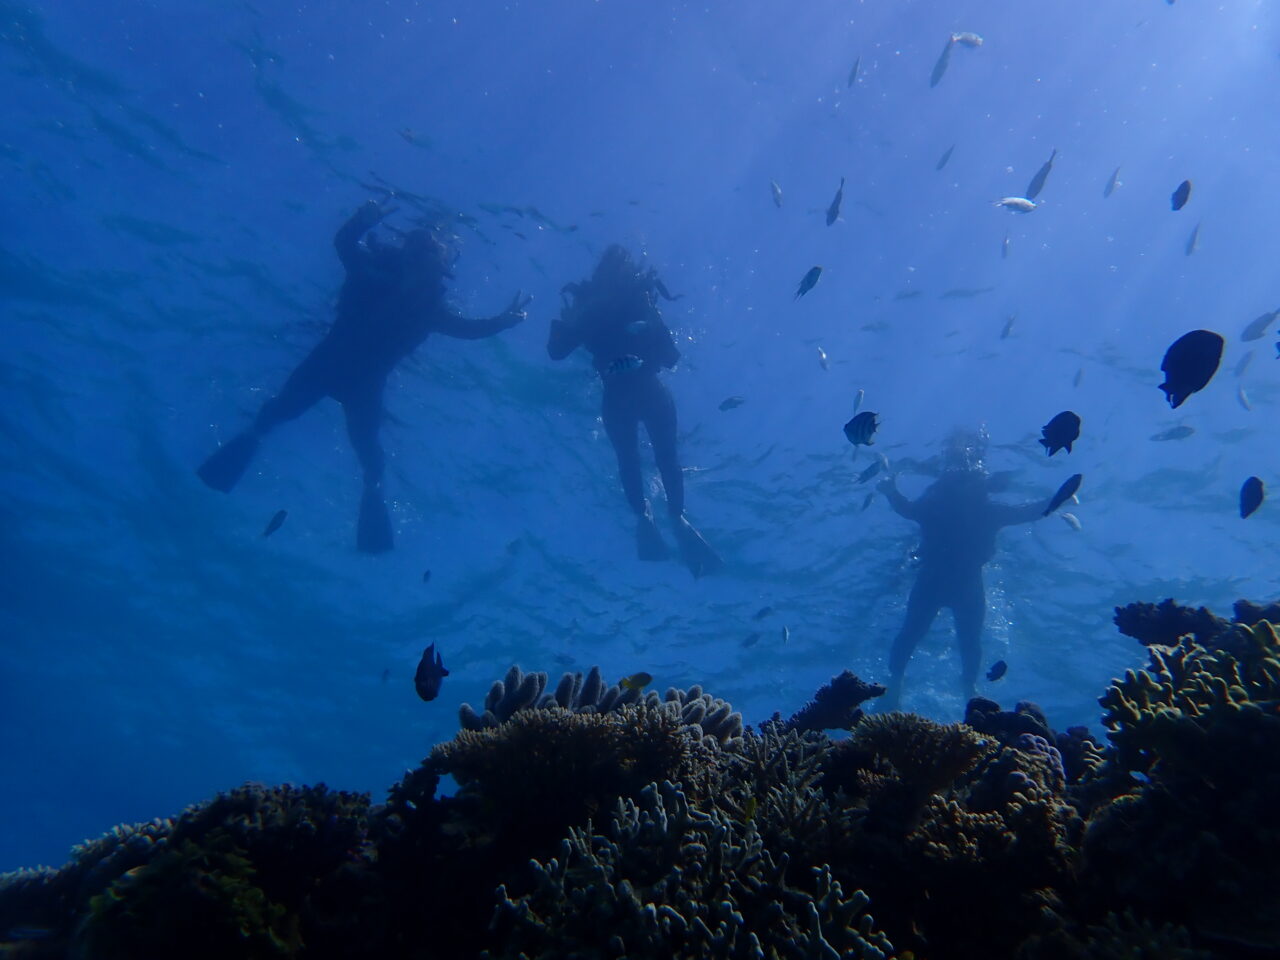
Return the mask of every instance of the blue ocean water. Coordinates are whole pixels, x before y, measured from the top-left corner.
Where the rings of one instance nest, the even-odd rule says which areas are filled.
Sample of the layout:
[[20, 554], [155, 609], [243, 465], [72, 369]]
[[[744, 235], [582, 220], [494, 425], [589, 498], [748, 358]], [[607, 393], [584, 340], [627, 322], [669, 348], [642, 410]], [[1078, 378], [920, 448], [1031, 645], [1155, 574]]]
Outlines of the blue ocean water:
[[[933, 2], [762, 4], [492, 3], [104, 4], [0, 0], [2, 74], [0, 288], [8, 346], [0, 357], [0, 649], [1, 869], [63, 861], [71, 844], [121, 821], [149, 820], [248, 779], [381, 791], [457, 728], [456, 705], [477, 702], [511, 663], [554, 672], [600, 664], [608, 677], [648, 670], [660, 688], [701, 683], [754, 720], [792, 711], [842, 668], [880, 680], [911, 582], [916, 529], [855, 481], [872, 457], [840, 434], [859, 389], [881, 420], [875, 448], [895, 463], [927, 460], [955, 426], [990, 430], [990, 469], [1017, 471], [1005, 501], [1042, 499], [1071, 473], [1083, 472], [1078, 532], [1056, 517], [1004, 531], [989, 569], [984, 661], [1008, 660], [1007, 678], [980, 691], [1004, 702], [1036, 700], [1058, 727], [1095, 722], [1105, 681], [1144, 658], [1109, 622], [1114, 604], [1169, 597], [1226, 611], [1235, 598], [1275, 599], [1275, 509], [1239, 520], [1237, 490], [1249, 474], [1275, 483], [1276, 361], [1271, 337], [1243, 344], [1240, 330], [1275, 303], [1278, 16], [1268, 4]], [[201, 459], [243, 425], [327, 328], [342, 275], [330, 237], [380, 187], [421, 195], [457, 215], [459, 259], [450, 299], [464, 315], [493, 315], [520, 289], [535, 296], [525, 323], [488, 341], [432, 339], [391, 379], [385, 430], [396, 551], [372, 558], [353, 549], [360, 480], [337, 406], [329, 401], [275, 432], [232, 496], [210, 492], [193, 473]], [[679, 563], [641, 564], [599, 413], [599, 383], [584, 355], [553, 365], [544, 348], [562, 284], [581, 279], [615, 241], [642, 256], [682, 298], [662, 307], [684, 358], [667, 380], [677, 401], [690, 516], [727, 561], [722, 574], [695, 580]], [[944, 613], [912, 661], [903, 706], [948, 721], [963, 713], [950, 617]], [[1157, 387], [1165, 347], [1196, 327], [1228, 337], [1222, 368], [1208, 388], [1171, 412]], [[1085, 431], [1071, 455], [1044, 456], [1038, 430], [1063, 408], [1081, 414]], [[451, 672], [438, 701], [422, 703], [411, 682], [423, 646], [435, 642]], [[1020, 193], [1053, 149], [1058, 153], [1038, 209], [1024, 217], [990, 203]], [[957, 47], [937, 87], [928, 78], [948, 36], [980, 33], [982, 47]], [[1186, 177], [1195, 185], [1186, 209], [1171, 212], [1168, 195]], [[823, 214], [845, 176], [843, 217], [828, 228]], [[798, 300], [795, 286], [812, 265], [825, 267], [818, 286]], [[1179, 423], [1196, 431], [1179, 442], [1147, 439]], [[902, 491], [915, 497], [930, 478], [903, 470]], [[260, 531], [279, 508], [289, 517], [269, 540]]]

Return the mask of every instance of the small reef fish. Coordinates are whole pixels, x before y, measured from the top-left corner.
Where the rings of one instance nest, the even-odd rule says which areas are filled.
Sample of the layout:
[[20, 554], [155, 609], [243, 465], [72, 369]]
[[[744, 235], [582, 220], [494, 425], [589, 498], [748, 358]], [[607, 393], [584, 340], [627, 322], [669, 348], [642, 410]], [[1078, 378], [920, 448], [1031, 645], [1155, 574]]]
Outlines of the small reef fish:
[[758, 632], [754, 632], [750, 634], [742, 641], [741, 646], [745, 648], [748, 648], [756, 644], [761, 638], [762, 634]]
[[1176, 409], [1193, 393], [1203, 389], [1210, 381], [1218, 369], [1224, 346], [1224, 338], [1215, 332], [1204, 330], [1195, 330], [1184, 335], [1169, 347], [1162, 361], [1161, 369], [1165, 374], [1165, 382], [1158, 386], [1166, 395], [1172, 409]]
[[1083, 379], [1084, 372], [1083, 368], [1079, 368], [1073, 380], [1073, 387], [1079, 388]]
[[901, 290], [896, 292], [894, 296], [894, 301], [902, 301], [915, 298], [921, 295], [923, 291], [917, 290], [908, 290]]
[[1266, 335], [1268, 327], [1280, 315], [1280, 311], [1271, 311], [1262, 314], [1249, 323], [1241, 333], [1241, 341], [1251, 341], [1260, 339]]
[[770, 187], [773, 201], [777, 207], [781, 208], [782, 206], [783, 193], [781, 188], [776, 181], [770, 179]]
[[1001, 259], [1008, 259], [1010, 251], [1010, 237], [1007, 232], [1003, 239], [1001, 247]]
[[643, 690], [653, 679], [652, 675], [642, 671], [623, 678], [618, 681], [618, 686], [627, 690]]
[[818, 347], [817, 352], [820, 366], [825, 371], [829, 370], [829, 365], [828, 356], [822, 347]]
[[746, 400], [740, 396], [731, 396], [722, 401], [719, 405], [719, 410], [724, 411], [728, 411], [736, 408], [742, 405]]
[[877, 475], [885, 467], [885, 461], [881, 458], [876, 460], [860, 473], [856, 481], [860, 484], [865, 483]]
[[868, 493], [862, 505], [861, 512], [865, 512], [870, 506], [874, 500], [875, 496], [875, 491], [873, 490], [872, 492]]
[[1243, 484], [1240, 493], [1240, 501], [1239, 506], [1241, 519], [1245, 519], [1258, 509], [1264, 500], [1264, 485], [1260, 478], [1251, 475]]
[[1042, 438], [1039, 442], [1046, 448], [1049, 456], [1064, 448], [1069, 454], [1072, 450], [1072, 444], [1079, 438], [1081, 425], [1081, 418], [1072, 411], [1063, 411], [1052, 418], [1042, 429]]
[[752, 619], [758, 621], [763, 619], [771, 615], [775, 612], [773, 606], [765, 606], [761, 608], [754, 614]]
[[745, 822], [751, 822], [758, 811], [759, 803], [758, 799], [754, 796], [747, 798], [743, 805], [743, 813]]
[[1065, 512], [1059, 515], [1069, 527], [1078, 532], [1082, 531], [1082, 523], [1073, 513]]
[[271, 517], [262, 534], [263, 539], [269, 536], [273, 533], [280, 529], [287, 517], [287, 510], [280, 509]]
[[936, 87], [943, 77], [949, 65], [950, 59], [954, 45], [956, 41], [952, 37], [948, 37], [947, 41], [933, 68], [930, 78], [930, 88]]
[[1201, 225], [1199, 221], [1195, 226], [1185, 246], [1184, 253], [1187, 257], [1192, 255], [1197, 251]]
[[950, 160], [956, 145], [953, 144], [944, 151], [935, 165], [935, 171], [940, 171], [944, 169]]
[[1121, 168], [1117, 167], [1109, 179], [1105, 186], [1102, 194], [1104, 198], [1109, 198], [1118, 187], [1123, 185], [1119, 177]]
[[1016, 319], [1016, 313], [1007, 318], [1000, 335], [1000, 339], [1007, 339], [1010, 335]]
[[841, 177], [840, 184], [833, 199], [826, 212], [826, 225], [833, 225], [839, 217], [843, 196], [843, 191], [845, 183], [845, 178]]
[[1056, 148], [1054, 148], [1049, 158], [1039, 169], [1030, 182], [1025, 194], [1027, 199], [1034, 200], [1042, 190], [1056, 158]]
[[1031, 199], [1020, 197], [1005, 197], [993, 202], [993, 205], [999, 206], [1011, 211], [1025, 214], [1034, 210], [1039, 205]]
[[987, 674], [987, 680], [993, 682], [997, 681], [1003, 677], [1007, 671], [1007, 663], [1002, 660], [997, 660], [990, 668]]
[[644, 361], [636, 355], [626, 355], [610, 361], [606, 368], [607, 372], [614, 375], [624, 373], [637, 371], [644, 365]]
[[1189, 199], [1192, 187], [1190, 180], [1185, 180], [1180, 183], [1171, 196], [1171, 207], [1173, 211], [1179, 211], [1185, 206]]
[[949, 289], [940, 295], [939, 299], [972, 299], [977, 297], [994, 291], [996, 287], [984, 287], [980, 288], [962, 287]]
[[860, 69], [860, 55], [854, 62], [847, 79], [847, 88], [851, 88], [858, 78]]
[[1152, 435], [1149, 439], [1153, 441], [1171, 441], [1184, 439], [1194, 434], [1194, 428], [1186, 425], [1179, 425]]
[[1075, 474], [1070, 477], [1061, 485], [1052, 498], [1047, 508], [1041, 516], [1048, 516], [1075, 495], [1081, 485], [1083, 478], [1082, 474]]
[[982, 47], [984, 40], [979, 34], [971, 32], [952, 33], [950, 41], [972, 48]]
[[865, 392], [863, 389], [859, 389], [855, 396], [853, 407], [853, 412], [857, 413], [863, 402], [865, 396]]
[[843, 430], [850, 443], [855, 445], [871, 445], [873, 442], [872, 438], [878, 426], [877, 414], [868, 411], [857, 414], [845, 424]]
[[439, 695], [444, 677], [449, 675], [449, 671], [443, 665], [441, 656], [432, 643], [425, 649], [415, 674], [415, 689], [422, 700], [430, 702]]
[[1248, 368], [1255, 352], [1251, 349], [1245, 353], [1235, 367], [1233, 372], [1235, 377], [1239, 378]]
[[1238, 402], [1243, 409], [1250, 412], [1252, 409], [1250, 401], [1243, 385], [1239, 385], [1237, 389], [1237, 398]]
[[814, 266], [805, 274], [800, 283], [796, 293], [794, 299], [798, 299], [808, 293], [815, 286], [818, 281], [823, 269], [821, 266]]
[[781, 636], [782, 642], [785, 646], [789, 642], [790, 636], [790, 632], [788, 627], [784, 625], [781, 630]]

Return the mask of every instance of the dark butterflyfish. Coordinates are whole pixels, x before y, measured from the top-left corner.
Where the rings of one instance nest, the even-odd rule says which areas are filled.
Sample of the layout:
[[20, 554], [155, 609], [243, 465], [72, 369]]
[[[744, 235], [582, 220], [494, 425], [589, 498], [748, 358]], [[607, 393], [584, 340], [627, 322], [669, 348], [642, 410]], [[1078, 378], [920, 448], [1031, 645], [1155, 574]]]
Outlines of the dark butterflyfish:
[[850, 443], [856, 445], [871, 445], [873, 442], [872, 438], [878, 426], [877, 413], [865, 411], [857, 414], [844, 425], [843, 430]]
[[1083, 478], [1082, 474], [1075, 474], [1068, 478], [1059, 488], [1052, 498], [1047, 508], [1041, 516], [1048, 516], [1075, 495], [1081, 484]]
[[988, 681], [994, 682], [1002, 678], [1007, 671], [1007, 663], [1003, 660], [997, 660], [990, 668], [986, 676]]
[[1039, 442], [1045, 447], [1049, 456], [1064, 448], [1069, 454], [1072, 450], [1072, 444], [1079, 438], [1081, 425], [1081, 418], [1072, 411], [1063, 411], [1055, 416], [1042, 429], [1042, 438]]
[[800, 283], [794, 298], [797, 299], [806, 294], [816, 285], [823, 269], [821, 266], [814, 266], [805, 274]]
[[941, 155], [935, 166], [935, 171], [940, 171], [945, 168], [951, 157], [956, 146], [953, 144], [944, 151]]
[[626, 355], [616, 358], [608, 363], [606, 370], [609, 374], [619, 374], [633, 372], [640, 369], [644, 365], [644, 361], [636, 355]]
[[839, 218], [843, 197], [843, 190], [845, 183], [845, 178], [841, 177], [840, 184], [826, 213], [826, 223], [829, 227]]
[[1244, 329], [1241, 335], [1241, 341], [1251, 341], [1260, 339], [1266, 335], [1267, 329], [1276, 318], [1280, 315], [1280, 311], [1271, 311], [1262, 314], [1249, 323]]
[[1171, 441], [1183, 439], [1194, 434], [1194, 428], [1186, 425], [1179, 425], [1152, 435], [1149, 439], [1153, 441]]
[[947, 70], [955, 41], [952, 37], [948, 37], [946, 44], [943, 50], [935, 64], [930, 77], [930, 87], [936, 87], [944, 75]]
[[270, 519], [262, 533], [262, 537], [266, 538], [281, 528], [287, 516], [287, 510], [281, 509], [276, 512]]
[[449, 675], [449, 671], [444, 667], [441, 656], [432, 643], [425, 649], [415, 674], [415, 687], [419, 696], [425, 701], [432, 701], [439, 695], [444, 677]]
[[1203, 389], [1211, 380], [1218, 368], [1224, 347], [1224, 338], [1215, 332], [1204, 330], [1196, 330], [1183, 335], [1169, 347], [1162, 361], [1161, 368], [1165, 375], [1165, 381], [1160, 386], [1172, 408], [1176, 409], [1193, 393]]
[[1179, 211], [1185, 206], [1189, 199], [1192, 187], [1190, 180], [1185, 180], [1180, 183], [1171, 196], [1171, 207], [1173, 211]]
[[1260, 478], [1251, 475], [1243, 484], [1240, 493], [1240, 518], [1248, 518], [1264, 501], [1264, 485]]
[[722, 401], [719, 405], [719, 411], [728, 411], [742, 405], [746, 400], [740, 396], [731, 396]]
[[639, 691], [644, 689], [653, 679], [652, 675], [642, 671], [623, 678], [618, 681], [618, 686], [627, 690], [634, 690]]
[[1042, 190], [1053, 165], [1056, 155], [1056, 148], [1051, 152], [1051, 156], [1045, 161], [1031, 180], [1025, 193], [1025, 198], [1034, 200]]

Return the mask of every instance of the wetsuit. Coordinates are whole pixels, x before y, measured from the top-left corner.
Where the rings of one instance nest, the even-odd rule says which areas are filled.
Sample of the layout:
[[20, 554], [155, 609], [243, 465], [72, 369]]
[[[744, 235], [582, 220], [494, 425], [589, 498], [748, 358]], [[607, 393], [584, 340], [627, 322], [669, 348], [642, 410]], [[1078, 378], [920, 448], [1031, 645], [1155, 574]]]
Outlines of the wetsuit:
[[994, 556], [996, 534], [1002, 527], [1037, 520], [1048, 502], [1017, 506], [994, 503], [988, 500], [985, 475], [980, 472], [947, 472], [916, 501], [907, 501], [890, 479], [879, 486], [897, 513], [920, 524], [919, 570], [908, 600], [904, 623], [894, 641], [890, 655], [890, 684], [883, 706], [897, 710], [905, 668], [913, 652], [942, 608], [949, 608], [953, 613], [961, 663], [962, 690], [966, 699], [975, 695], [981, 655], [981, 634], [987, 605], [981, 568]]

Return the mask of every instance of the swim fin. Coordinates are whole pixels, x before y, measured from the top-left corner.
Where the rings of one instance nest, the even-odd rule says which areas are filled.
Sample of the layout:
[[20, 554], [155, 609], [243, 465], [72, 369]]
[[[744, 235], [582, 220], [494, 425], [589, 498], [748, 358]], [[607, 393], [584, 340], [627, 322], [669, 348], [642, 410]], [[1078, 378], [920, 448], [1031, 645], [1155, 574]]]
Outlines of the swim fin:
[[696, 578], [719, 571], [724, 562], [683, 515], [676, 519], [676, 535], [683, 561]]
[[369, 486], [364, 489], [361, 501], [357, 533], [357, 548], [360, 552], [373, 554], [388, 552], [393, 548], [393, 537], [389, 515], [379, 487]]
[[199, 476], [208, 487], [222, 492], [230, 492], [242, 476], [258, 448], [259, 438], [254, 432], [246, 431], [237, 435], [228, 442], [222, 445], [201, 464], [197, 471]]
[[659, 561], [667, 559], [669, 551], [654, 521], [652, 511], [647, 501], [644, 514], [638, 518], [636, 531], [637, 551], [639, 559], [647, 561]]

